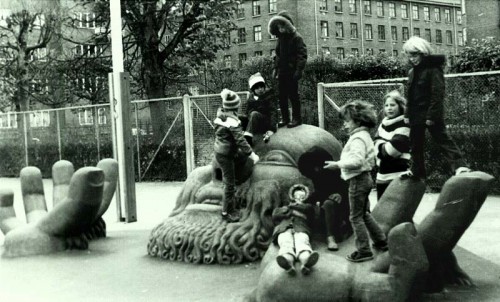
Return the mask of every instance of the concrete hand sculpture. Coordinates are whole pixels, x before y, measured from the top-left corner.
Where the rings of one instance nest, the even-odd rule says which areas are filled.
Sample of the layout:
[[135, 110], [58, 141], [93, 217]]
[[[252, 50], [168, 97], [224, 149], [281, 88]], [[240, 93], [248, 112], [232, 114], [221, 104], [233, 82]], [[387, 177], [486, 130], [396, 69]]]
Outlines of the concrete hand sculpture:
[[3, 257], [14, 257], [50, 253], [70, 249], [87, 249], [89, 240], [94, 238], [106, 236], [106, 225], [102, 216], [108, 208], [116, 188], [118, 169], [117, 162], [113, 159], [103, 159], [94, 167], [84, 167], [75, 172], [72, 163], [67, 161], [59, 161], [53, 165], [52, 171], [53, 179], [53, 209], [47, 212], [47, 208], [40, 169], [33, 167], [26, 167], [20, 172], [21, 187], [27, 224], [23, 223], [16, 215], [13, 205], [14, 194], [12, 190], [6, 189], [0, 191], [0, 229], [5, 235]]

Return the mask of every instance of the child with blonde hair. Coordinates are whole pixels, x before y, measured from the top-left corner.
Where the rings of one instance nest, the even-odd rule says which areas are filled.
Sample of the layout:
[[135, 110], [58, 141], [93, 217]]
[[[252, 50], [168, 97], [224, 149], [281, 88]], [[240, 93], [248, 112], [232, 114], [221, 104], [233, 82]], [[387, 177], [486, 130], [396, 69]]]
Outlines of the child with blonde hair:
[[381, 250], [387, 250], [387, 239], [384, 233], [379, 226], [370, 213], [369, 196], [371, 190], [373, 186], [373, 181], [370, 173], [375, 164], [375, 156], [374, 143], [369, 133], [369, 129], [374, 128], [377, 123], [377, 115], [371, 104], [363, 101], [356, 100], [348, 103], [340, 108], [339, 115], [344, 121], [344, 127], [348, 131], [350, 136], [342, 151], [341, 156], [339, 161], [326, 161], [324, 168], [333, 170], [340, 169], [342, 178], [350, 183], [348, 193], [349, 197], [350, 213], [349, 218], [353, 228], [355, 236], [356, 251], [350, 254], [345, 258], [352, 262], [361, 262], [373, 259], [373, 254], [370, 248], [369, 241], [369, 236], [372, 238], [374, 247]]

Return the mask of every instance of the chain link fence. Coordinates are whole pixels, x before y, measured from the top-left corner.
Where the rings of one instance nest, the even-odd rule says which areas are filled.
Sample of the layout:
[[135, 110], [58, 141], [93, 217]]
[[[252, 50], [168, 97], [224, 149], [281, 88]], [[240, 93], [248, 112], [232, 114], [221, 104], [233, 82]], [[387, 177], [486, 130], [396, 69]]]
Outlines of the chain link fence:
[[[446, 75], [445, 115], [448, 131], [473, 169], [483, 171], [498, 177], [500, 170], [500, 120], [497, 115], [500, 110], [500, 72], [481, 72], [475, 73]], [[372, 103], [382, 118], [383, 96], [391, 90], [399, 90], [404, 96], [408, 78], [397, 78], [393, 79], [337, 83], [318, 83], [318, 109], [320, 126], [332, 133], [341, 141], [345, 143], [348, 137], [347, 133], [342, 129], [342, 122], [338, 116], [335, 106], [341, 106], [352, 100], [359, 99]], [[431, 189], [439, 189], [449, 176], [446, 163], [436, 146], [428, 138], [426, 152], [426, 165], [429, 169], [427, 183]], [[497, 178], [494, 190], [496, 194], [500, 193], [500, 184]]]

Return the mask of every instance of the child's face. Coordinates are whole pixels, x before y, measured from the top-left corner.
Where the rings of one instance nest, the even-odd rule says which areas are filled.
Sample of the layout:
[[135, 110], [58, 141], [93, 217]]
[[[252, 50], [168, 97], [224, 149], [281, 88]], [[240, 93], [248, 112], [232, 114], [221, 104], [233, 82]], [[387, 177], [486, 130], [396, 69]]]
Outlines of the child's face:
[[294, 190], [293, 197], [294, 201], [298, 203], [302, 203], [305, 200], [306, 196], [306, 192], [303, 190], [296, 190], [295, 192]]
[[355, 129], [359, 127], [360, 126], [359, 123], [355, 122], [349, 115], [346, 115], [344, 119], [344, 121], [343, 125], [345, 129], [349, 132], [350, 132]]
[[253, 88], [254, 94], [257, 96], [261, 96], [265, 91], [265, 86], [266, 85], [258, 83], [260, 84], [256, 84]]
[[422, 60], [423, 55], [421, 53], [417, 52], [410, 52], [407, 54], [409, 62], [414, 66], [415, 66], [419, 65]]
[[387, 98], [384, 104], [384, 112], [385, 116], [391, 119], [392, 118], [399, 116], [401, 113], [398, 105], [396, 101], [391, 97]]
[[278, 24], [278, 31], [281, 33], [285, 33], [286, 30], [284, 25], [280, 24]]

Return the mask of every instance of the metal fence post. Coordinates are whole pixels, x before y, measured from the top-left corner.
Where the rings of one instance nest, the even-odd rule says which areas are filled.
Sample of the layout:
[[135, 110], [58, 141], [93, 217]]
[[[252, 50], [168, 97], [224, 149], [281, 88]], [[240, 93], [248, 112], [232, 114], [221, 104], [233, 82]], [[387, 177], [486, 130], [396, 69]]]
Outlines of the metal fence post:
[[28, 135], [27, 122], [26, 113], [23, 113], [23, 128], [24, 136], [25, 154], [25, 165], [28, 166], [29, 164], [28, 144]]
[[95, 107], [93, 109], [92, 115], [93, 114], [94, 123], [95, 127], [94, 126], [95, 131], [97, 148], [97, 161], [98, 163], [101, 158], [100, 153], [100, 133], [99, 124], [98, 109], [99, 108]]
[[[114, 90], [113, 73], [108, 73], [109, 93], [110, 111], [112, 136], [113, 158], [118, 160], [118, 155], [116, 137], [116, 105], [117, 107], [116, 100], [114, 97]], [[121, 194], [120, 181], [117, 181], [117, 184], [115, 194], [116, 207], [117, 221], [125, 221], [122, 215], [122, 211], [121, 204], [122, 206], [121, 198]]]
[[138, 119], [138, 108], [137, 103], [134, 103], [135, 118], [136, 132], [136, 150], [137, 156], [137, 173], [139, 182], [141, 182], [142, 178], [141, 177], [141, 165], [140, 146], [140, 140], [139, 138], [141, 134], [140, 133], [141, 130], [139, 126]]
[[59, 116], [59, 112], [60, 111], [56, 110], [56, 124], [57, 130], [58, 146], [59, 160], [62, 160], [62, 153], [61, 136], [61, 132]]
[[191, 100], [189, 95], [185, 94], [183, 97], [184, 120], [185, 136], [186, 160], [187, 175], [195, 168], [194, 151], [194, 143], [193, 124], [192, 111]]
[[325, 83], [321, 82], [317, 84], [317, 91], [318, 111], [318, 118], [319, 128], [324, 129], [325, 129], [325, 120], [324, 101], [324, 84]]

